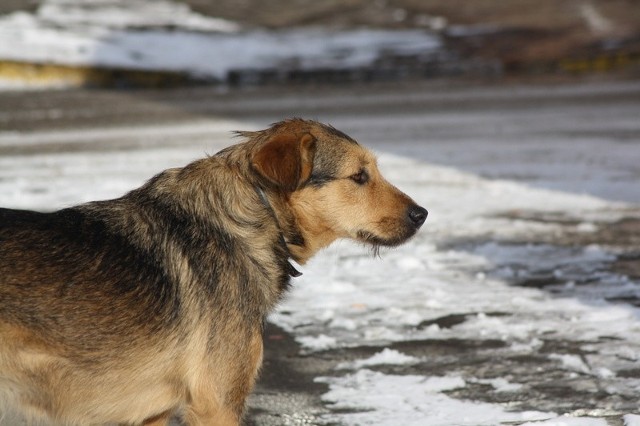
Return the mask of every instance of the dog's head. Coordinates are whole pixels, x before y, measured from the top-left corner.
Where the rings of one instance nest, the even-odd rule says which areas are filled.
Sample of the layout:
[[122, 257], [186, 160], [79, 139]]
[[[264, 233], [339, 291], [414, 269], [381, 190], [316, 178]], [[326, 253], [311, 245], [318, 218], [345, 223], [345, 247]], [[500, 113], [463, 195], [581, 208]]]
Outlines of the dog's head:
[[293, 119], [276, 124], [268, 130], [251, 134], [262, 136], [251, 158], [252, 167], [267, 187], [284, 197], [302, 237], [302, 245], [289, 243], [290, 248], [295, 257], [304, 262], [318, 250], [338, 238], [349, 238], [378, 247], [399, 245], [414, 235], [427, 218], [427, 211], [415, 203], [412, 199], [385, 180], [378, 169], [376, 157], [350, 137], [333, 127], [312, 121]]

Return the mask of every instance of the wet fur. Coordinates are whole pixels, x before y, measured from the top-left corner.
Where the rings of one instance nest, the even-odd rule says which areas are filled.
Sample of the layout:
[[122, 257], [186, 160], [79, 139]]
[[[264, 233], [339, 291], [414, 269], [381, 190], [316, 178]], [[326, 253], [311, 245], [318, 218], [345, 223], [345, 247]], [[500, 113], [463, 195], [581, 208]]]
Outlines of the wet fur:
[[[352, 238], [376, 246], [400, 244], [414, 234], [419, 226], [407, 224], [406, 211], [416, 204], [378, 175], [374, 157], [343, 132], [316, 122], [293, 118], [259, 132], [239, 132], [247, 141], [181, 168], [166, 170], [121, 198], [90, 203], [50, 213], [0, 209], [0, 395], [6, 405], [17, 406], [29, 417], [46, 418], [55, 423], [78, 425], [113, 423], [163, 425], [176, 413], [189, 425], [238, 425], [262, 361], [262, 326], [265, 317], [280, 300], [295, 272], [289, 262], [290, 257], [302, 263], [337, 238]], [[362, 167], [368, 167], [370, 189], [354, 183], [350, 176]]]

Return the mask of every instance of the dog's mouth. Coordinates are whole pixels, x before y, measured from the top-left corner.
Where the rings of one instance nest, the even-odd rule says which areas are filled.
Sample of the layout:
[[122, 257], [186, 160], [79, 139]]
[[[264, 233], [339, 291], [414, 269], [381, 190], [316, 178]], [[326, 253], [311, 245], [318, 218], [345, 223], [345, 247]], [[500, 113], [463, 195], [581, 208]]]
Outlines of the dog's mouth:
[[378, 251], [380, 247], [394, 247], [403, 244], [416, 234], [426, 219], [428, 213], [426, 209], [416, 205], [411, 205], [407, 211], [407, 216], [399, 221], [397, 219], [388, 217], [383, 219], [376, 223], [374, 227], [379, 232], [373, 232], [365, 230], [361, 230], [357, 231], [356, 236], [357, 240], [370, 245], [374, 247], [374, 251]]
[[417, 230], [416, 228], [407, 228], [402, 234], [389, 237], [380, 236], [368, 231], [361, 230], [357, 232], [357, 239], [362, 242], [372, 245], [374, 248], [379, 247], [395, 247], [404, 243], [414, 236]]

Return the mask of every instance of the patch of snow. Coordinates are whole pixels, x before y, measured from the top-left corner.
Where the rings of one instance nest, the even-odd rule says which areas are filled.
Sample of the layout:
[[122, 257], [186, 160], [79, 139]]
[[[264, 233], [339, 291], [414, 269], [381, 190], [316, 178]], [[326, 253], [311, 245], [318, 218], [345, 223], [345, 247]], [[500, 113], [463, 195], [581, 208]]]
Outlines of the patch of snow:
[[496, 378], [492, 379], [477, 379], [469, 380], [469, 382], [479, 383], [484, 384], [488, 384], [492, 386], [496, 392], [514, 392], [522, 389], [523, 385], [516, 383], [512, 383], [507, 380], [503, 378]]
[[138, 29], [158, 28], [167, 27], [185, 30], [211, 32], [236, 32], [240, 30], [240, 25], [224, 19], [208, 17], [192, 11], [187, 4], [166, 0], [86, 0], [82, 1], [74, 0], [45, 0], [36, 12], [37, 19], [46, 25], [62, 28], [102, 27], [106, 28], [125, 29], [131, 28]]
[[594, 5], [590, 3], [582, 3], [580, 6], [580, 13], [586, 22], [589, 27], [594, 33], [605, 34], [611, 32], [615, 28], [615, 24], [611, 20], [607, 18], [598, 11]]
[[590, 374], [591, 370], [581, 357], [577, 355], [567, 354], [550, 354], [549, 357], [550, 359], [559, 360], [564, 368], [577, 372], [586, 374]]
[[415, 257], [404, 257], [406, 258], [398, 259], [396, 262], [399, 268], [407, 271], [412, 270], [416, 270], [425, 269], [425, 266], [423, 260]]
[[599, 229], [598, 228], [594, 223], [588, 222], [583, 222], [579, 224], [578, 224], [576, 228], [577, 231], [583, 233], [591, 233], [595, 232]]
[[336, 367], [339, 369], [359, 369], [363, 367], [382, 365], [401, 365], [414, 364], [422, 361], [418, 358], [404, 354], [396, 350], [388, 348], [386, 348], [381, 351], [366, 359], [357, 360], [352, 362], [341, 363]]
[[640, 426], [640, 415], [634, 414], [628, 414], [623, 416], [624, 422], [624, 426]]
[[495, 425], [501, 422], [514, 422], [550, 418], [554, 413], [530, 412], [516, 413], [507, 411], [498, 405], [455, 400], [442, 392], [466, 387], [465, 381], [459, 377], [428, 377], [413, 375], [389, 375], [365, 369], [342, 377], [325, 377], [316, 380], [329, 384], [330, 389], [322, 398], [334, 409], [342, 413], [328, 416], [327, 420], [346, 425], [392, 425], [415, 426], [449, 426], [453, 424], [474, 426]]
[[609, 369], [605, 367], [602, 367], [597, 369], [596, 374], [600, 377], [606, 379], [612, 378], [616, 376], [614, 372]]
[[302, 336], [296, 337], [296, 340], [304, 347], [311, 350], [318, 351], [325, 350], [336, 346], [336, 339], [323, 334], [316, 336]]
[[510, 349], [514, 352], [523, 352], [527, 353], [532, 352], [538, 349], [543, 346], [543, 341], [535, 337], [525, 342], [516, 342], [512, 343]]
[[538, 421], [528, 422], [522, 424], [519, 426], [608, 426], [606, 419], [579, 417], [562, 416], [542, 421]]

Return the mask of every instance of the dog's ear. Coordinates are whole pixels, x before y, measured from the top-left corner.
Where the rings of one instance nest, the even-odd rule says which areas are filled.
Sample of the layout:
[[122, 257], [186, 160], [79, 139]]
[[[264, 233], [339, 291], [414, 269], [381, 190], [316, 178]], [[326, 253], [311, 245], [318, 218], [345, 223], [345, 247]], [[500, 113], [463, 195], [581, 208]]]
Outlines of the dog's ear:
[[309, 179], [313, 166], [313, 162], [316, 146], [316, 139], [309, 133], [299, 136], [284, 133], [276, 135], [266, 142], [254, 155], [252, 159], [252, 164], [256, 171], [270, 182], [287, 191], [292, 192]]

